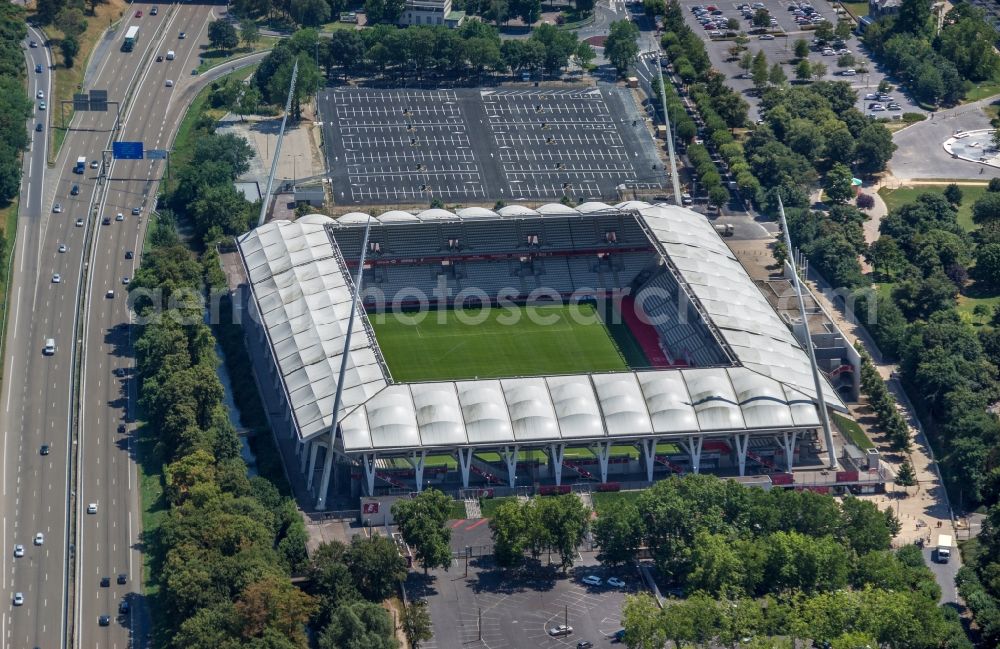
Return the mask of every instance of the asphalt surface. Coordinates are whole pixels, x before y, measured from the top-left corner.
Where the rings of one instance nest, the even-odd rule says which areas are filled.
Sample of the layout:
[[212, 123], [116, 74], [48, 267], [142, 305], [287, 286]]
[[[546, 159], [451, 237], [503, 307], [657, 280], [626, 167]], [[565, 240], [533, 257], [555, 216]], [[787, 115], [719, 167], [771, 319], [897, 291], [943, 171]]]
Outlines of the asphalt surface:
[[928, 179], [949, 179], [986, 180], [1000, 176], [1000, 168], [971, 161], [955, 159], [943, 148], [943, 142], [957, 132], [991, 128], [990, 118], [982, 109], [997, 100], [990, 98], [936, 112], [932, 118], [909, 126], [895, 133], [892, 138], [898, 147], [888, 165], [892, 174], [899, 180]]
[[[130, 277], [138, 260], [143, 221], [129, 214], [136, 204], [148, 212], [162, 162], [111, 162], [107, 195], [98, 185], [98, 170], [88, 167], [83, 175], [72, 173], [77, 156], [99, 161], [113, 136], [114, 113], [78, 113], [52, 170], [35, 160], [46, 151], [41, 141], [34, 142], [26, 171], [12, 279], [0, 424], [4, 431], [3, 494], [4, 593], [10, 606], [3, 614], [0, 647], [48, 647], [65, 646], [68, 564], [79, 572], [72, 598], [77, 644], [89, 647], [128, 647], [134, 617], [117, 615], [121, 599], [139, 605], [139, 497], [128, 437], [117, 434], [117, 427], [126, 415], [130, 393], [126, 292], [120, 278]], [[86, 89], [107, 88], [110, 101], [124, 101], [122, 140], [144, 140], [147, 149], [166, 148], [192, 95], [189, 86], [209, 79], [189, 76], [207, 28], [211, 5], [161, 5], [158, 17], [149, 16], [150, 4], [134, 4], [116, 32], [96, 52]], [[72, 440], [74, 357], [82, 352], [83, 369], [80, 386], [79, 438]], [[140, 40], [133, 53], [120, 52], [120, 39], [130, 24], [140, 24]], [[70, 505], [77, 510], [77, 553], [67, 556]], [[85, 295], [82, 340], [76, 334], [79, 294]], [[177, 58], [168, 64], [151, 62], [156, 53], [174, 48]], [[78, 475], [69, 478], [69, 450], [79, 449]], [[43, 357], [42, 348], [48, 337], [56, 340], [56, 354]], [[86, 285], [82, 285], [85, 246], [92, 259]], [[26, 557], [13, 559], [13, 544], [25, 545]], [[47, 55], [45, 48], [25, 49], [31, 59]], [[133, 646], [143, 646], [144, 629], [140, 623]], [[36, 532], [45, 533], [44, 546], [31, 544]], [[24, 605], [12, 606], [14, 592], [23, 592]], [[86, 515], [87, 503], [97, 503], [97, 514]], [[51, 444], [50, 455], [40, 455], [40, 444]], [[108, 627], [97, 624], [101, 615], [111, 616]], [[124, 250], [136, 250], [135, 260], [125, 260]], [[55, 201], [63, 204], [63, 213], [52, 213]], [[111, 226], [100, 226], [102, 216], [111, 216]], [[116, 291], [114, 300], [104, 297], [109, 287]], [[119, 211], [128, 216], [120, 223], [113, 218]], [[109, 587], [99, 586], [103, 576], [111, 578]], [[165, 88], [166, 78], [175, 80], [174, 88]], [[178, 31], [187, 31], [188, 39], [178, 40]], [[71, 186], [79, 185], [79, 195], [70, 195]], [[123, 368], [126, 377], [115, 377], [117, 368]], [[125, 574], [125, 584], [116, 583], [118, 574]], [[139, 83], [133, 97], [126, 92]]]
[[335, 201], [342, 204], [403, 203], [424, 202], [436, 197], [448, 201], [541, 200], [568, 197], [587, 200], [616, 200], [618, 185], [658, 188], [663, 173], [651, 139], [640, 122], [627, 120], [629, 96], [614, 87], [569, 88], [394, 90], [339, 88], [323, 91], [318, 98]]

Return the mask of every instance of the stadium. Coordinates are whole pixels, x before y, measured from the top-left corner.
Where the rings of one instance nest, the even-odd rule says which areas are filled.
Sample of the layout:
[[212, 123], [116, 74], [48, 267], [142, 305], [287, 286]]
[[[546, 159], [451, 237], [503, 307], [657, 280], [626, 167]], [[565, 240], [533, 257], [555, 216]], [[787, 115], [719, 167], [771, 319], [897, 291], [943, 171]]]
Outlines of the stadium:
[[[309, 215], [294, 221], [271, 221], [238, 239], [245, 276], [250, 343], [267, 352], [257, 379], [268, 377], [282, 401], [285, 433], [297, 442], [298, 466], [322, 510], [330, 493], [368, 496], [418, 491], [430, 485], [447, 490], [568, 491], [577, 484], [598, 490], [648, 483], [670, 473], [709, 471], [741, 478], [763, 474], [771, 484], [827, 490], [881, 482], [881, 465], [838, 437], [823, 435], [809, 359], [788, 325], [777, 314], [705, 217], [682, 207], [628, 202], [613, 206], [602, 204], [523, 206], [369, 214]], [[825, 376], [822, 389], [828, 409], [847, 411], [837, 390]], [[361, 308], [351, 321], [352, 295], [364, 251]], [[333, 413], [339, 377], [344, 376], [339, 409]], [[354, 331], [344, 359], [347, 330]]]

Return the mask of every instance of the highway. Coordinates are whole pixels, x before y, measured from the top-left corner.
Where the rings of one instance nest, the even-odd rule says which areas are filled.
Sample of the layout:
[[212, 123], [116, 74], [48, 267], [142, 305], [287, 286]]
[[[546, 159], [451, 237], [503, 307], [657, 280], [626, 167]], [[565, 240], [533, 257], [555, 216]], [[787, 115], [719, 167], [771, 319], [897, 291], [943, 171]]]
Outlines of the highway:
[[[49, 127], [33, 135], [32, 149], [27, 155], [9, 304], [0, 424], [3, 428], [0, 504], [2, 515], [4, 595], [8, 604], [0, 619], [0, 648], [65, 647], [68, 609], [73, 611], [77, 647], [128, 648], [133, 615], [118, 616], [120, 602], [139, 603], [139, 494], [129, 435], [117, 432], [128, 411], [131, 372], [127, 302], [122, 277], [130, 277], [140, 258], [139, 243], [163, 162], [111, 162], [106, 193], [97, 181], [101, 168], [72, 173], [77, 156], [99, 161], [113, 136], [114, 108], [105, 113], [78, 113], [52, 170], [44, 165]], [[144, 140], [146, 148], [166, 148], [193, 93], [191, 87], [209, 80], [191, 76], [213, 10], [219, 14], [219, 6], [160, 3], [158, 16], [148, 15], [153, 4], [135, 3], [123, 20], [92, 77], [92, 88], [107, 89], [109, 101], [125, 102], [128, 89], [135, 87], [134, 99], [123, 108], [122, 140]], [[25, 46], [28, 61], [44, 65], [42, 75], [29, 68], [29, 90], [49, 92], [48, 49]], [[70, 460], [75, 451], [73, 369], [77, 354], [81, 354], [78, 473], [71, 477]], [[120, 52], [120, 38], [130, 25], [140, 25], [140, 40], [133, 52]], [[76, 525], [78, 553], [68, 555], [70, 523]], [[168, 49], [176, 51], [176, 60], [158, 63], [153, 60]], [[67, 591], [71, 565], [79, 571], [72, 594]], [[55, 354], [43, 356], [42, 349], [49, 337], [55, 340]], [[143, 646], [144, 629], [139, 628], [133, 646]], [[14, 544], [24, 545], [24, 557], [14, 557]], [[87, 259], [92, 259], [85, 286], [82, 272]], [[53, 106], [35, 118], [58, 115]], [[88, 503], [97, 503], [97, 514], [86, 514]], [[33, 544], [36, 533], [45, 534], [42, 545]], [[131, 216], [134, 206], [142, 206], [142, 217]], [[23, 595], [23, 605], [14, 605], [15, 592]], [[125, 250], [135, 250], [135, 259], [125, 259]], [[98, 624], [102, 615], [111, 617], [107, 626]], [[60, 202], [63, 212], [53, 213], [53, 204]], [[42, 444], [50, 445], [49, 454], [41, 454]], [[115, 298], [104, 297], [114, 288]]]

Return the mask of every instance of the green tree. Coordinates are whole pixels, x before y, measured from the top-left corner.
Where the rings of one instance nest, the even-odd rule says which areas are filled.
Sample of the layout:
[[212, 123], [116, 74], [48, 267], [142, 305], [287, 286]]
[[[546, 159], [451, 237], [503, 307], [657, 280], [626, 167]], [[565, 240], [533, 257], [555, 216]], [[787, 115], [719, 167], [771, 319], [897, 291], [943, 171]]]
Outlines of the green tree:
[[974, 270], [975, 279], [986, 287], [993, 289], [1000, 286], [1000, 243], [992, 243], [980, 246], [976, 252], [976, 264]]
[[943, 193], [948, 202], [956, 207], [961, 205], [963, 197], [963, 193], [960, 187], [954, 183], [950, 183], [944, 189]]
[[754, 55], [749, 51], [744, 51], [740, 57], [739, 62], [739, 66], [744, 72], [744, 74], [748, 74], [753, 65]]
[[833, 202], [842, 204], [848, 201], [854, 195], [853, 186], [853, 176], [849, 168], [841, 163], [837, 163], [829, 170], [823, 180], [824, 193]]
[[905, 254], [894, 237], [884, 234], [871, 244], [865, 254], [866, 259], [880, 276], [890, 279], [907, 268], [909, 264]]
[[652, 597], [646, 593], [640, 593], [636, 595], [627, 595], [622, 610], [622, 625], [625, 630], [623, 642], [628, 649], [662, 649], [668, 638], [661, 619], [662, 615], [658, 605]]
[[857, 136], [856, 145], [856, 168], [862, 174], [870, 175], [883, 171], [897, 147], [892, 140], [891, 133], [882, 124], [872, 123], [864, 127]]
[[229, 21], [222, 19], [209, 22], [208, 33], [209, 42], [213, 48], [225, 51], [230, 51], [239, 46], [239, 37], [236, 29]]
[[728, 190], [720, 185], [717, 185], [710, 188], [708, 192], [709, 203], [716, 206], [721, 214], [722, 208], [728, 204], [731, 198]]
[[850, 497], [844, 499], [840, 506], [843, 512], [843, 538], [853, 550], [860, 555], [877, 550], [888, 550], [892, 539], [900, 530], [900, 526], [890, 508], [881, 512], [872, 501], [864, 501], [857, 498]]
[[393, 624], [386, 610], [377, 604], [369, 602], [356, 602], [343, 605], [334, 611], [330, 622], [320, 635], [318, 643], [320, 649], [397, 649], [398, 643], [394, 636]]
[[812, 76], [815, 80], [819, 80], [826, 75], [828, 70], [826, 65], [821, 62], [816, 62], [812, 64]]
[[590, 44], [582, 40], [578, 45], [574, 54], [577, 64], [584, 70], [591, 70], [593, 61], [596, 58], [596, 54]]
[[[320, 543], [310, 558], [308, 573], [319, 607], [317, 622], [318, 629], [326, 626], [334, 610], [342, 604], [358, 600], [361, 596], [355, 584], [353, 576], [347, 564], [347, 546], [338, 541]], [[405, 578], [405, 565], [401, 568], [395, 568], [398, 575]], [[393, 587], [399, 581], [393, 580]], [[380, 569], [376, 564], [373, 568]]]
[[840, 40], [847, 41], [850, 37], [852, 33], [852, 22], [844, 20], [838, 22], [834, 28], [834, 36]]
[[369, 23], [386, 23], [393, 24], [397, 22], [401, 16], [405, 7], [405, 0], [365, 0], [364, 5], [367, 19]]
[[767, 85], [769, 77], [769, 70], [766, 57], [762, 50], [758, 50], [753, 59], [751, 70], [752, 78], [756, 89], [760, 91]]
[[507, 500], [500, 504], [489, 522], [494, 546], [494, 557], [498, 565], [506, 568], [515, 567], [521, 564], [524, 558], [524, 553], [529, 545], [528, 537], [531, 532], [530, 514], [527, 507], [523, 505], [517, 500]]
[[547, 549], [558, 554], [561, 566], [565, 569], [572, 565], [574, 559], [578, 553], [578, 548], [588, 530], [590, 510], [585, 507], [579, 497], [574, 494], [565, 494], [556, 496], [537, 498], [532, 502], [537, 509], [537, 529], [545, 530], [547, 538]]
[[739, 554], [740, 546], [722, 534], [710, 534], [702, 530], [697, 535], [692, 546], [691, 569], [687, 583], [690, 589], [703, 591], [712, 595], [730, 596], [743, 594], [747, 577], [745, 558]]
[[235, 612], [238, 620], [242, 638], [248, 640], [268, 637], [268, 631], [276, 633], [290, 641], [293, 647], [307, 647], [308, 643], [305, 633], [306, 625], [317, 608], [317, 604], [313, 598], [290, 583], [287, 578], [275, 575], [271, 575], [249, 585], [243, 591], [235, 604]]
[[605, 42], [605, 55], [615, 68], [620, 76], [625, 76], [639, 52], [637, 41], [639, 34], [638, 27], [632, 22], [628, 20], [611, 22], [609, 34]]
[[851, 54], [844, 54], [839, 56], [836, 63], [838, 68], [852, 68], [856, 65], [856, 61], [855, 57]]
[[807, 58], [810, 50], [808, 42], [804, 39], [800, 38], [795, 40], [793, 46], [793, 50], [795, 58], [801, 60]]
[[1000, 192], [990, 192], [988, 191], [973, 203], [972, 212], [974, 221], [979, 224], [985, 224], [1000, 219]]
[[757, 9], [754, 13], [752, 19], [752, 23], [754, 27], [765, 28], [770, 25], [771, 16], [767, 9]]
[[814, 31], [814, 36], [816, 40], [823, 41], [829, 41], [834, 39], [834, 29], [832, 25], [829, 21], [823, 21], [817, 25]]
[[75, 36], [66, 36], [60, 42], [60, 50], [63, 56], [65, 67], [72, 68], [79, 50], [79, 42]]
[[795, 75], [797, 80], [802, 81], [808, 81], [812, 78], [813, 70], [811, 63], [808, 59], [801, 59], [795, 67]]
[[643, 528], [638, 509], [632, 505], [627, 505], [612, 508], [599, 516], [594, 524], [594, 539], [601, 550], [597, 556], [601, 562], [611, 566], [627, 564], [633, 561], [642, 542]]
[[431, 619], [426, 602], [422, 599], [410, 603], [405, 609], [401, 621], [404, 633], [412, 649], [419, 649], [420, 643], [432, 639], [433, 635]]
[[55, 18], [55, 26], [67, 37], [75, 39], [85, 32], [87, 28], [87, 22], [85, 19], [81, 8], [67, 6], [58, 12]]
[[252, 47], [259, 41], [260, 35], [256, 22], [250, 19], [245, 19], [240, 22], [239, 31], [239, 37], [245, 46]]
[[451, 563], [451, 551], [450, 546], [451, 530], [446, 524], [451, 508], [451, 498], [436, 489], [426, 489], [413, 498], [398, 500], [392, 505], [392, 514], [404, 541], [413, 549], [426, 574], [430, 568], [440, 567], [447, 569]]
[[912, 486], [916, 484], [916, 475], [913, 467], [909, 460], [910, 459], [904, 459], [899, 468], [896, 474], [894, 483], [899, 486], [906, 487]]
[[406, 560], [401, 556], [395, 544], [388, 538], [376, 535], [368, 539], [356, 535], [344, 555], [344, 560], [353, 579], [354, 585], [365, 598], [374, 601], [382, 601], [394, 593], [399, 584], [406, 576]]
[[771, 67], [769, 71], [768, 80], [771, 85], [779, 87], [784, 86], [787, 82], [787, 77], [781, 65], [776, 62]]

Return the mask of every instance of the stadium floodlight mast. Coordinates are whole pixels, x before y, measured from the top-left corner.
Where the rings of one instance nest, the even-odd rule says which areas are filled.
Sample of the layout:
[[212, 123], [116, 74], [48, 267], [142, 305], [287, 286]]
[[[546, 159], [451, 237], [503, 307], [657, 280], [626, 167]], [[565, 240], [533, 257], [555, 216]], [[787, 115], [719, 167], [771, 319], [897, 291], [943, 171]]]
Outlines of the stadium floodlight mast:
[[352, 335], [358, 300], [362, 285], [364, 265], [367, 251], [371, 220], [369, 214], [364, 233], [357, 275], [353, 288], [351, 305], [338, 379], [336, 385], [335, 399], [333, 406], [333, 420], [329, 434], [329, 441], [324, 461], [323, 473], [320, 484], [320, 491], [317, 497], [315, 508], [320, 511], [325, 509], [325, 500], [329, 486], [330, 474], [332, 469], [333, 453], [337, 424], [337, 417], [341, 403], [343, 387], [349, 355]]
[[822, 381], [819, 374], [809, 327], [799, 275], [794, 260], [793, 250], [782, 201], [779, 194], [778, 204], [784, 238], [787, 249], [786, 261], [792, 269], [793, 281], [803, 325], [806, 352], [809, 359], [814, 382], [814, 387], [817, 394], [819, 416], [824, 433], [828, 452], [828, 469], [837, 469], [836, 451], [833, 444], [832, 433], [822, 387]]
[[[258, 227], [264, 225], [270, 200], [273, 183], [280, 154], [283, 137], [285, 130], [288, 116], [290, 112], [297, 78], [298, 61], [296, 60], [292, 71], [289, 89], [285, 107], [285, 111], [282, 120], [277, 139], [275, 152], [262, 201], [261, 209], [258, 221]], [[294, 180], [293, 182], [293, 193], [294, 191]]]

